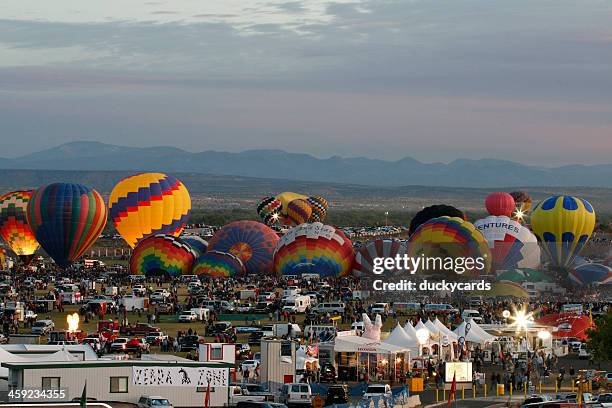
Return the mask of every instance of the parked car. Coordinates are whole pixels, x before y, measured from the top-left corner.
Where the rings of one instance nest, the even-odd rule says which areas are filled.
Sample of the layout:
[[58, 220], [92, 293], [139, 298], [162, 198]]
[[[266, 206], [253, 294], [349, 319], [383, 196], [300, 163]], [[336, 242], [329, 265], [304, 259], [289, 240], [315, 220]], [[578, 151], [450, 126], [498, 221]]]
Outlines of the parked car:
[[159, 396], [141, 396], [138, 401], [138, 408], [173, 408], [172, 404], [166, 398]]
[[126, 352], [127, 348], [127, 344], [129, 340], [128, 338], [120, 337], [118, 338], [117, 338], [111, 343], [110, 348], [111, 352]]
[[196, 335], [188, 335], [180, 338], [179, 341], [180, 350], [183, 351], [188, 351], [197, 350], [199, 347], [200, 341], [200, 337]]
[[194, 322], [198, 320], [198, 315], [192, 310], [182, 311], [178, 318], [179, 323], [180, 322]]
[[336, 369], [334, 365], [329, 363], [326, 363], [321, 366], [320, 375], [320, 381], [323, 382], [337, 382], [338, 377]]
[[305, 383], [292, 383], [290, 384], [284, 384], [281, 389], [280, 394], [280, 401], [290, 407], [293, 406], [303, 406], [312, 407], [312, 392], [309, 384]]
[[126, 351], [130, 353], [148, 353], [150, 349], [150, 345], [148, 344], [144, 338], [133, 338], [128, 341], [126, 345]]
[[156, 332], [160, 332], [161, 329], [150, 324], [146, 323], [136, 323], [136, 325], [129, 325], [120, 327], [120, 334], [130, 336], [134, 335], [141, 336], [145, 336]]
[[32, 327], [32, 333], [35, 334], [41, 335], [45, 335], [52, 331], [54, 328], [54, 322], [51, 320], [40, 320], [36, 322], [35, 322]]
[[372, 399], [387, 398], [391, 398], [392, 396], [391, 388], [389, 384], [370, 384], [364, 394], [362, 400], [367, 401]]
[[157, 332], [149, 334], [145, 338], [146, 342], [151, 345], [158, 346], [160, 345], [163, 340], [168, 338], [168, 335], [163, 332]]
[[327, 395], [325, 401], [325, 406], [337, 404], [347, 404], [349, 399], [349, 394], [347, 385], [343, 384], [342, 385], [338, 384], [339, 385], [332, 385], [328, 388]]

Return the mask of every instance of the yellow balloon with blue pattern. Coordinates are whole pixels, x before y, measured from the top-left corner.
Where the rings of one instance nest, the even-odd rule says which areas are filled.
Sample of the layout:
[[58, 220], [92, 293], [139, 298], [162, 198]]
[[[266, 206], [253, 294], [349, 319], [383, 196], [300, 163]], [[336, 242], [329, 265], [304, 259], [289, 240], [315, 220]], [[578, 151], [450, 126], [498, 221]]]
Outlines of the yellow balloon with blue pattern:
[[565, 268], [571, 265], [574, 259], [588, 241], [594, 230], [596, 219], [596, 214], [592, 205], [587, 201], [578, 197], [558, 195], [550, 197], [537, 204], [531, 212], [531, 227], [551, 261], [557, 267]]
[[110, 216], [118, 232], [133, 249], [139, 241], [145, 238], [159, 234], [164, 234], [179, 237], [188, 220], [191, 207], [191, 202], [188, 190], [177, 178], [161, 173], [141, 173], [123, 179], [113, 188], [109, 200], [109, 210]]

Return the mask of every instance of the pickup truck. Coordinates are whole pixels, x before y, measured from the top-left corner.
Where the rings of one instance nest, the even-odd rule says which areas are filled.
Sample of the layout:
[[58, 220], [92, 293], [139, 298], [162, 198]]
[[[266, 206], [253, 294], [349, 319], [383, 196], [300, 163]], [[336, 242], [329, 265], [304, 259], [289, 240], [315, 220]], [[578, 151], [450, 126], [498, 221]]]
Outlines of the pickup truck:
[[159, 332], [162, 330], [147, 323], [138, 323], [135, 325], [120, 326], [119, 333], [122, 335], [126, 335], [130, 336], [134, 335], [141, 336], [146, 336], [152, 333]]
[[260, 385], [256, 384], [242, 384], [238, 385], [230, 385], [230, 394], [229, 406], [236, 406], [240, 402], [247, 401], [251, 402], [255, 402], [274, 401], [274, 395], [266, 392], [262, 389]]

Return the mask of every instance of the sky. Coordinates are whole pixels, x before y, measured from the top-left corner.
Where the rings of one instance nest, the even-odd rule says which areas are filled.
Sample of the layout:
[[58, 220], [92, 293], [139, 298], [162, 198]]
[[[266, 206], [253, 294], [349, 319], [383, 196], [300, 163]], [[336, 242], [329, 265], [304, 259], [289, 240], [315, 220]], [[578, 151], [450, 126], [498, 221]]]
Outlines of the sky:
[[1, 157], [15, 157], [71, 141], [90, 140], [129, 146], [171, 145], [191, 151], [218, 150], [279, 149], [322, 156], [362, 156], [392, 160], [410, 156], [424, 162], [446, 162], [459, 158], [496, 158], [541, 165], [612, 163], [612, 0], [396, 0], [222, 0], [104, 0], [3, 0], [0, 15], [0, 91]]

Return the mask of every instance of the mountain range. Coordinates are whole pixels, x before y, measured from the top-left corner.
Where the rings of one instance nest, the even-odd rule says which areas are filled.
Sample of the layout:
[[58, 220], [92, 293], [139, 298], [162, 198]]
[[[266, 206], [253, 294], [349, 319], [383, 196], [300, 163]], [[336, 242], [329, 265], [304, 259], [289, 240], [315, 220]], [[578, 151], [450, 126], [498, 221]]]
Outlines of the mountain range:
[[73, 171], [158, 171], [305, 181], [376, 186], [441, 186], [495, 188], [520, 186], [579, 187], [612, 187], [612, 164], [592, 165], [570, 165], [552, 168], [526, 165], [506, 160], [488, 159], [473, 160], [459, 159], [449, 163], [424, 163], [409, 157], [395, 161], [388, 161], [361, 157], [353, 158], [333, 157], [322, 159], [306, 154], [291, 153], [280, 150], [249, 150], [237, 153], [209, 151], [195, 153], [172, 147], [127, 147], [87, 141], [73, 142], [15, 158], [0, 158], [0, 169], [58, 170]]

